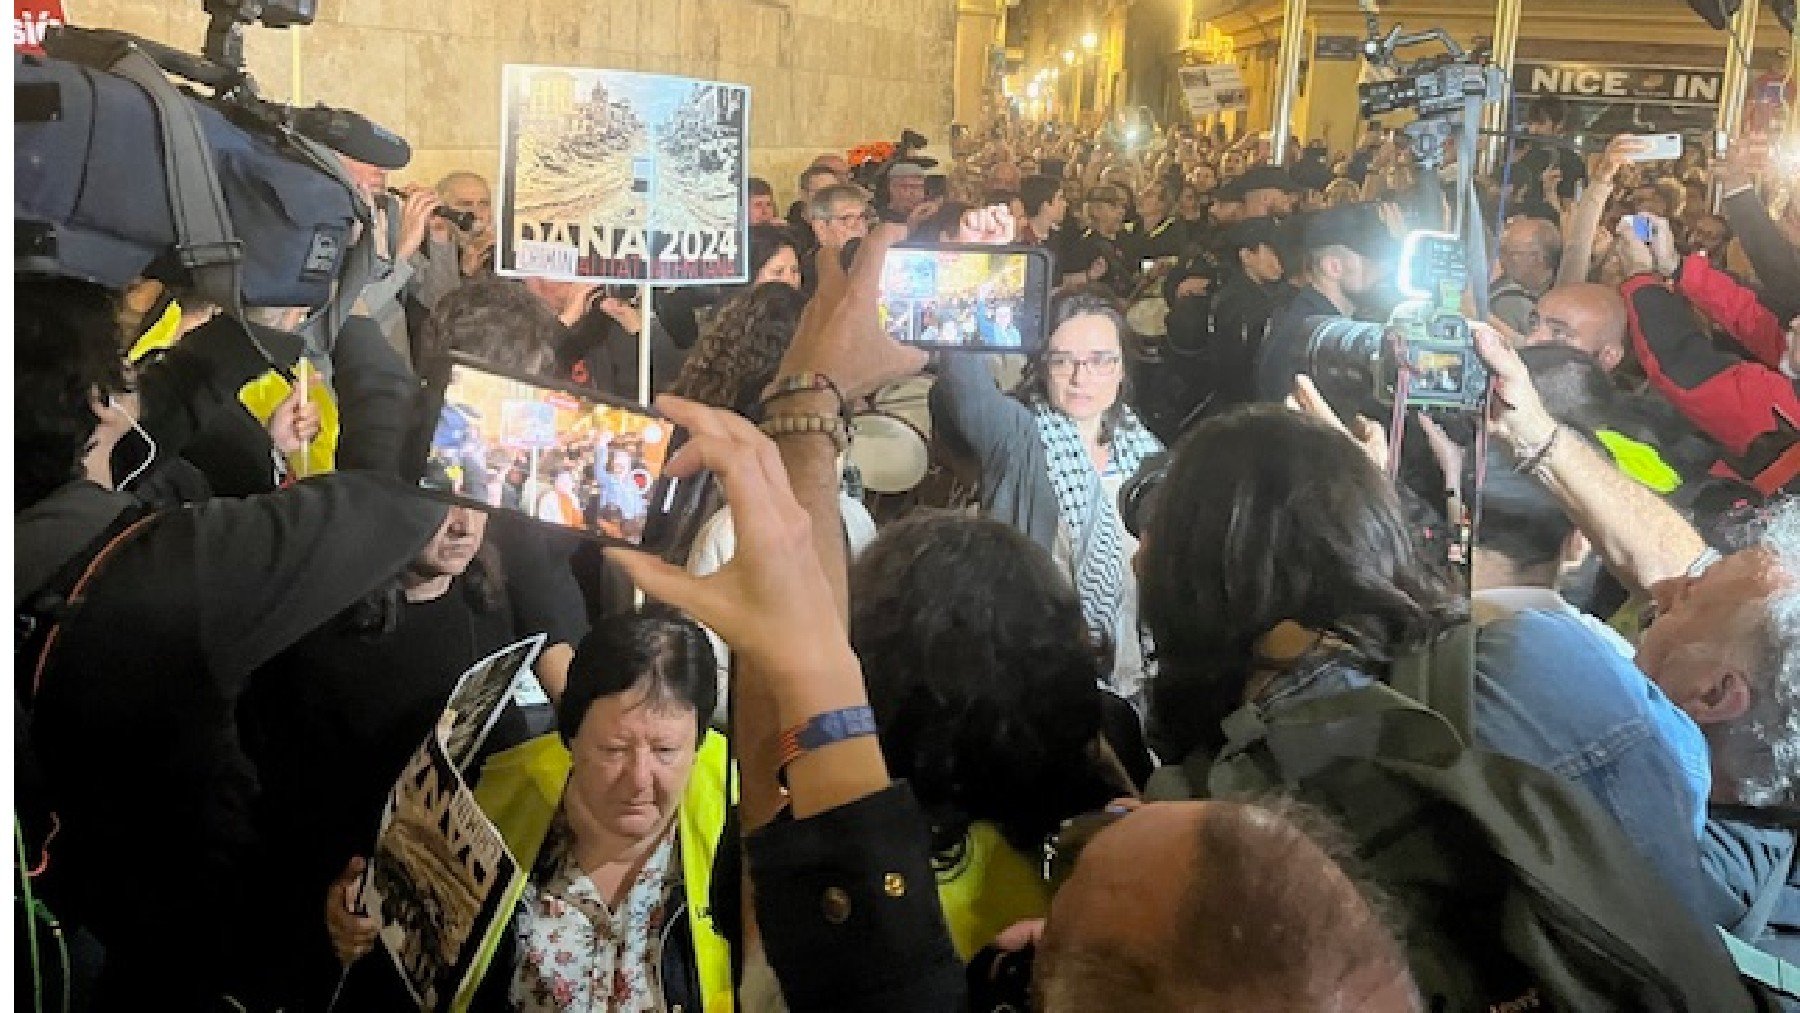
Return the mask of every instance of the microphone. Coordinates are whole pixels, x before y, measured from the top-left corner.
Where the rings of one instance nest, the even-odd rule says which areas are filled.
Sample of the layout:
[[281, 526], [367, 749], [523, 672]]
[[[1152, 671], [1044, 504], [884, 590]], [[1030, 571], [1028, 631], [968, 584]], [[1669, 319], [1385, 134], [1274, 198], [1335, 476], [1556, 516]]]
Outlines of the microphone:
[[384, 169], [393, 170], [404, 168], [410, 162], [411, 150], [407, 141], [369, 119], [351, 111], [318, 105], [310, 108], [291, 110], [293, 128], [299, 133], [356, 160]]

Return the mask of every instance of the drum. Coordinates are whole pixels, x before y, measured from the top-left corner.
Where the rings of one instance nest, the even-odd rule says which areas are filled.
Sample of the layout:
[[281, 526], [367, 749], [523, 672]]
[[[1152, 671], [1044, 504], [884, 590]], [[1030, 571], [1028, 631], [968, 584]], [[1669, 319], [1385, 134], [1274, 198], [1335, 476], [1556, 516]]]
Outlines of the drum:
[[940, 450], [933, 442], [929, 397], [934, 378], [918, 376], [883, 388], [871, 398], [871, 408], [853, 417], [850, 461], [861, 472], [865, 505], [878, 524], [892, 523], [916, 507], [958, 509], [973, 501], [976, 487], [969, 485], [939, 456]]
[[849, 462], [857, 468], [864, 488], [872, 494], [897, 495], [910, 492], [923, 481], [931, 465], [927, 436], [905, 418], [885, 411], [876, 410], [855, 414], [851, 424], [851, 443], [848, 454]]
[[1132, 303], [1126, 315], [1127, 322], [1138, 336], [1148, 338], [1162, 338], [1168, 335], [1167, 319], [1170, 312], [1170, 308], [1160, 291], [1154, 291], [1145, 295]]

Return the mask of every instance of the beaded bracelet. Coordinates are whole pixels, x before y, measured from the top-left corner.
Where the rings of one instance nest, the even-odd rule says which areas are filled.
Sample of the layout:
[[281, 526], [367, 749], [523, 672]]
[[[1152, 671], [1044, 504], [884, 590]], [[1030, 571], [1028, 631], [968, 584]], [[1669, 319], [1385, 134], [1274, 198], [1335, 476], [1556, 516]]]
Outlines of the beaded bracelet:
[[771, 403], [781, 398], [804, 393], [829, 392], [837, 399], [840, 415], [847, 423], [851, 416], [849, 403], [839, 387], [828, 375], [816, 372], [803, 372], [782, 377], [772, 384], [762, 399], [762, 406], [766, 408]]
[[771, 438], [792, 435], [824, 435], [832, 441], [837, 452], [841, 455], [849, 446], [849, 433], [847, 423], [840, 417], [810, 414], [782, 414], [770, 416], [758, 426], [759, 430]]

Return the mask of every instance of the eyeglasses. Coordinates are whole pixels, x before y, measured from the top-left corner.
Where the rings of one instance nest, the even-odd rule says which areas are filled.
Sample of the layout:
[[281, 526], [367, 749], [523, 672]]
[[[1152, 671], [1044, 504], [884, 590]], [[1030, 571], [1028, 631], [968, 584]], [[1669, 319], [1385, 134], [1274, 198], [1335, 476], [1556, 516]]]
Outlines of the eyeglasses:
[[1122, 356], [1118, 353], [1108, 353], [1102, 352], [1083, 359], [1064, 353], [1052, 353], [1046, 360], [1047, 370], [1050, 375], [1061, 378], [1073, 378], [1079, 369], [1085, 368], [1090, 375], [1097, 379], [1109, 378], [1117, 374], [1122, 362]]
[[849, 228], [861, 222], [871, 222], [876, 217], [873, 212], [865, 209], [829, 216], [823, 220], [841, 228]]

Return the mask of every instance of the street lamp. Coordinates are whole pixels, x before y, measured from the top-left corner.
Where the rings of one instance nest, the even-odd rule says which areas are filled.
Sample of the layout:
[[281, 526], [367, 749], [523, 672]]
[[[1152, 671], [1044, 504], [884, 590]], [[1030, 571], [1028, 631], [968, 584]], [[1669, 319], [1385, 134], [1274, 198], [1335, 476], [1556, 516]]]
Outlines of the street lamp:
[[1096, 33], [1089, 31], [1082, 36], [1080, 41], [1083, 48], [1091, 52], [1097, 48], [1098, 40]]
[[1063, 62], [1067, 65], [1073, 65], [1075, 58], [1075, 52], [1071, 49], [1063, 51], [1062, 56]]

